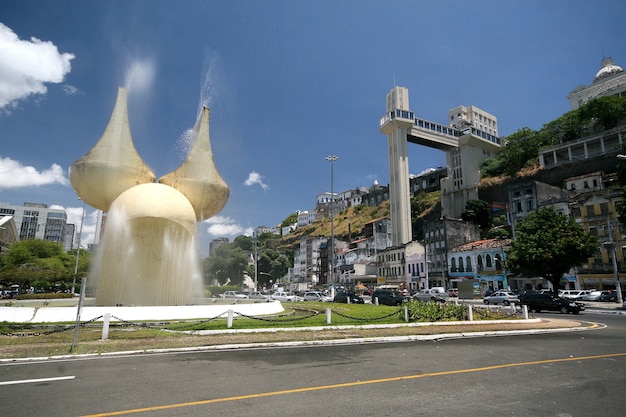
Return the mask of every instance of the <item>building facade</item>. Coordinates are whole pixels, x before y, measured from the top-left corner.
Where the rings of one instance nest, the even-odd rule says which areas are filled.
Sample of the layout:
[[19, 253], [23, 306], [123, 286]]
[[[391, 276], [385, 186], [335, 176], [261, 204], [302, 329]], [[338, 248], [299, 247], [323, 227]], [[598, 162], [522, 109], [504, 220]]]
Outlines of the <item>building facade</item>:
[[571, 110], [575, 110], [591, 100], [600, 97], [614, 95], [621, 97], [626, 97], [626, 74], [622, 68], [614, 63], [612, 57], [607, 57], [602, 60], [600, 69], [596, 74], [591, 84], [579, 86], [569, 93], [567, 97], [570, 103]]
[[12, 216], [19, 236], [19, 240], [34, 239], [38, 239], [56, 242], [64, 246], [65, 250], [71, 250], [77, 237], [72, 233], [72, 239], [68, 242], [66, 230], [68, 230], [67, 219], [67, 213], [61, 209], [55, 209], [49, 208], [46, 204], [36, 203], [24, 203], [24, 206], [0, 205], [0, 215]]

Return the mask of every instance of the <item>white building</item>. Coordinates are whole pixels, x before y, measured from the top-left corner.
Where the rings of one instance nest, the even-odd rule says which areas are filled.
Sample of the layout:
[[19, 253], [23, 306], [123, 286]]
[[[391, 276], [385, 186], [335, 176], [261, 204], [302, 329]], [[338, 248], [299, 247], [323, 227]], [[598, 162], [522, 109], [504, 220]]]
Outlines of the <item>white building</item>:
[[303, 227], [308, 225], [312, 223], [316, 220], [317, 212], [316, 210], [313, 210], [309, 211], [302, 211], [297, 214], [297, 227]]
[[626, 73], [620, 66], [615, 65], [612, 58], [608, 57], [602, 60], [601, 67], [594, 77], [592, 84], [585, 86], [579, 86], [569, 93], [567, 97], [570, 103], [571, 110], [576, 110], [586, 103], [595, 98], [606, 96], [616, 95], [622, 97], [626, 97]]
[[64, 210], [48, 208], [47, 204], [35, 203], [24, 203], [24, 206], [0, 205], [0, 215], [12, 216], [20, 240], [33, 239], [38, 239], [56, 242], [64, 246], [65, 250], [69, 250], [73, 248], [74, 244], [74, 238], [69, 242], [66, 241], [66, 231], [70, 227], [67, 224], [67, 214]]
[[466, 107], [461, 105], [449, 110], [449, 126], [462, 130], [470, 126], [494, 136], [498, 137], [498, 124], [496, 116], [493, 115], [477, 107], [473, 106]]

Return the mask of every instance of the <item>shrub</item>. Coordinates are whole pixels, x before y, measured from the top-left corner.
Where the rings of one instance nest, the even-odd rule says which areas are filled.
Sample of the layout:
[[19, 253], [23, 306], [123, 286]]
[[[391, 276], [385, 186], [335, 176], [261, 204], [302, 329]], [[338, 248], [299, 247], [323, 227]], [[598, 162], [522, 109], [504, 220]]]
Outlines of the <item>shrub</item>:
[[[405, 304], [407, 307], [410, 321], [417, 322], [455, 321], [463, 321], [468, 319], [467, 306], [448, 303], [425, 302], [417, 300], [411, 300]], [[398, 313], [403, 316], [403, 312]]]

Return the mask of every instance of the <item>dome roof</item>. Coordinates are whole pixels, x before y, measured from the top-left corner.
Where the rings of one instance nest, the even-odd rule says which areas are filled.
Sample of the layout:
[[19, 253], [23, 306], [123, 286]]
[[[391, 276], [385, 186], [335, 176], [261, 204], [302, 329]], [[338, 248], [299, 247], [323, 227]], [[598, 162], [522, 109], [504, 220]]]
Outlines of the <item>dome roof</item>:
[[597, 73], [594, 79], [594, 83], [598, 81], [619, 73], [624, 72], [624, 70], [620, 66], [613, 64], [613, 59], [609, 57], [602, 60], [601, 69]]

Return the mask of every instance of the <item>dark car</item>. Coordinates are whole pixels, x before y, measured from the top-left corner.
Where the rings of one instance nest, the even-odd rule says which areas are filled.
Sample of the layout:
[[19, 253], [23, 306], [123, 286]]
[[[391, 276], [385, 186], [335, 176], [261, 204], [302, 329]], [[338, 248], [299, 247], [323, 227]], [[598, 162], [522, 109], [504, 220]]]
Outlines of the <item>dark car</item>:
[[402, 294], [396, 291], [390, 290], [382, 289], [380, 290], [375, 290], [372, 294], [372, 303], [376, 303], [376, 299], [378, 300], [378, 304], [382, 304], [392, 306], [399, 306], [405, 302], [409, 301], [409, 297]]
[[585, 309], [584, 304], [556, 296], [552, 293], [543, 293], [538, 292], [534, 293], [525, 293], [519, 297], [522, 305], [527, 305], [530, 311], [539, 312], [543, 310], [554, 311], [559, 311], [562, 313], [570, 313], [577, 314]]
[[[617, 296], [618, 294], [616, 290], [604, 293], [599, 297], [598, 301], [612, 302], [616, 302], [618, 301]], [[621, 299], [626, 300], [626, 298], [623, 290], [622, 293], [623, 298]]]
[[347, 303], [349, 298], [351, 304], [364, 304], [364, 299], [354, 293], [350, 292], [346, 293], [347, 292], [338, 292], [335, 296], [333, 301], [335, 302], [342, 303]]

